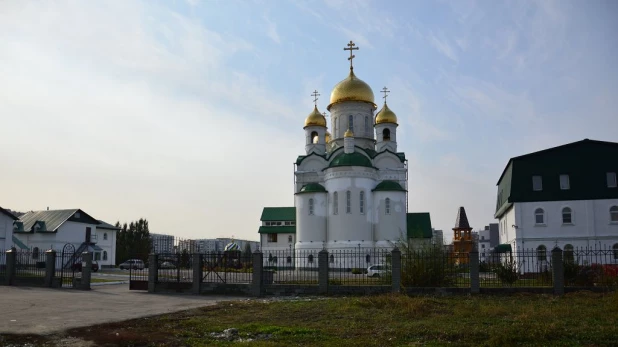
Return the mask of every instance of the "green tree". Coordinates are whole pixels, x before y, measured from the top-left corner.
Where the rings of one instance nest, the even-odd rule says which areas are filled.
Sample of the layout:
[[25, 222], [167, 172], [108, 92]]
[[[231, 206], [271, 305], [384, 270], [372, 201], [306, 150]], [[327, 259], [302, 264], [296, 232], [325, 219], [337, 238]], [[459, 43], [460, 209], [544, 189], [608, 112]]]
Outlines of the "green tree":
[[[152, 241], [150, 237], [148, 221], [142, 218], [135, 222], [124, 223], [116, 238], [116, 263], [119, 264], [129, 259], [140, 259], [146, 262], [152, 247]], [[120, 221], [115, 224], [120, 227]]]
[[242, 255], [244, 259], [250, 259], [250, 258], [252, 255], [252, 250], [250, 244], [247, 242], [245, 245], [244, 250]]

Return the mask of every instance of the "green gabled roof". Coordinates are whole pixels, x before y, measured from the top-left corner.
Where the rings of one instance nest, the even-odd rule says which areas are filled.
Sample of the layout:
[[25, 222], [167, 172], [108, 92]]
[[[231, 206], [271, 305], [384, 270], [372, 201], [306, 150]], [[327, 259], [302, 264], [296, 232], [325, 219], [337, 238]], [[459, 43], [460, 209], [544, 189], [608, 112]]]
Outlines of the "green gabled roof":
[[313, 152], [308, 155], [300, 155], [298, 156], [296, 161], [296, 165], [300, 165], [305, 159], [311, 156], [317, 156], [326, 160], [326, 155], [322, 155], [315, 153], [317, 152]]
[[296, 214], [295, 207], [264, 207], [260, 220], [261, 221], [296, 221]]
[[369, 167], [373, 168], [371, 160], [366, 156], [357, 152], [351, 153], [342, 153], [336, 156], [331, 162], [328, 167], [331, 168], [335, 167], [350, 166], [358, 166]]
[[371, 157], [374, 158], [382, 154], [387, 152], [392, 154], [398, 157], [398, 158], [402, 163], [405, 162], [405, 153], [402, 152], [396, 153], [392, 151], [387, 148], [380, 152], [375, 152], [375, 154]]
[[406, 217], [407, 221], [407, 237], [416, 239], [423, 238], [427, 239], [432, 237], [432, 228], [431, 224], [430, 215], [428, 212], [423, 212], [421, 213], [407, 213]]
[[294, 226], [260, 226], [258, 232], [261, 233], [268, 234], [289, 233], [296, 233], [296, 227]]
[[398, 152], [398, 153], [395, 154], [400, 158], [400, 159], [403, 163], [406, 160], [405, 155], [406, 154], [402, 152]]
[[[19, 218], [23, 222], [24, 232], [30, 232], [37, 221], [41, 221], [45, 222], [47, 230], [44, 231], [55, 232], [63, 224], [68, 221], [90, 224], [99, 225], [100, 222], [84, 212], [80, 209], [69, 209], [65, 210], [55, 210], [33, 211], [28, 212]], [[80, 212], [80, 216], [76, 217], [76, 212]]]
[[326, 193], [327, 192], [325, 188], [325, 187], [320, 184], [316, 183], [311, 183], [304, 185], [297, 194], [308, 193], [317, 193], [322, 192]]
[[381, 182], [371, 191], [401, 191], [405, 192], [406, 190], [397, 182], [389, 180], [386, 180]]

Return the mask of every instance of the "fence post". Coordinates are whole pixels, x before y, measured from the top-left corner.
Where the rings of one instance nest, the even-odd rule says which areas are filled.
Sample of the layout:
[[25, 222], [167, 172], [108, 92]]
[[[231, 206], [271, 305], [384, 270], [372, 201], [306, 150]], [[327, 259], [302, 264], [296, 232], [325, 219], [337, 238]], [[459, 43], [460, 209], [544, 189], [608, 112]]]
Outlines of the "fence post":
[[564, 275], [563, 256], [563, 252], [560, 248], [556, 246], [551, 252], [552, 268], [552, 273], [554, 293], [556, 295], [564, 295]]
[[392, 293], [400, 293], [401, 287], [401, 252], [396, 246], [391, 252], [392, 270], [391, 274], [392, 280]]
[[[148, 291], [149, 293], [153, 293], [155, 292], [156, 284], [158, 280], [158, 255], [156, 254], [150, 254], [148, 264], [149, 262], [148, 271]], [[181, 264], [177, 264], [178, 267]]]
[[480, 293], [480, 271], [479, 254], [476, 248], [469, 253], [469, 268], [470, 286], [470, 290], [471, 294], [476, 294]]
[[47, 287], [53, 287], [53, 283], [55, 275], [55, 273], [56, 251], [50, 249], [45, 252], [46, 256], [45, 271], [45, 279], [44, 286]]
[[92, 265], [92, 252], [82, 252], [82, 276], [80, 282], [80, 290], [90, 290], [91, 281]]
[[263, 280], [262, 282], [263, 268], [263, 254], [257, 249], [252, 255], [253, 259], [252, 260], [253, 271], [252, 276], [252, 287], [251, 291], [253, 296], [258, 297], [262, 295], [262, 286]]
[[329, 264], [328, 263], [328, 251], [324, 249], [318, 253], [318, 290], [319, 294], [328, 294], [328, 282], [329, 278], [328, 269]]
[[6, 268], [5, 279], [6, 285], [11, 285], [13, 284], [13, 280], [15, 276], [16, 266], [16, 255], [17, 251], [13, 246], [10, 250], [6, 251]]
[[192, 256], [193, 278], [193, 294], [201, 294], [202, 271], [203, 267], [202, 259], [202, 255], [198, 253], [194, 253]]

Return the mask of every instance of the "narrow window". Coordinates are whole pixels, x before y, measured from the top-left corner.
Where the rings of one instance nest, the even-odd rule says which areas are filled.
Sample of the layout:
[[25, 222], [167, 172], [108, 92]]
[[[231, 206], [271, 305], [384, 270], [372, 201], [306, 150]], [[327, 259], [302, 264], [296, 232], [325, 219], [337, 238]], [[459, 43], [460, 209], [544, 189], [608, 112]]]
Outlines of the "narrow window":
[[308, 261], [308, 263], [313, 263], [314, 258], [312, 254], [310, 254], [307, 259]]
[[38, 247], [34, 247], [32, 251], [32, 259], [36, 259], [35, 260], [39, 258], [39, 249]]
[[537, 249], [537, 259], [540, 261], [546, 261], [547, 257], [546, 252], [546, 248], [544, 245], [540, 245]]
[[334, 134], [334, 136], [336, 137], [340, 136], [338, 135], [339, 125], [339, 117], [338, 117], [333, 120]]
[[385, 201], [385, 214], [389, 215], [391, 213], [391, 209], [390, 202], [391, 204], [390, 198], [386, 198]]
[[348, 191], [346, 193], [346, 213], [351, 213], [351, 193], [352, 192]]
[[617, 184], [617, 179], [616, 172], [608, 172], [606, 173], [607, 179], [607, 184], [608, 188], [616, 188], [618, 183]]
[[359, 198], [360, 208], [360, 213], [363, 214], [364, 214], [364, 197], [364, 191], [361, 191], [360, 194]]
[[568, 207], [566, 207], [562, 209], [562, 218], [563, 224], [572, 224], [572, 210]]
[[311, 197], [311, 199], [309, 199], [309, 215], [314, 215], [314, 201]]
[[574, 261], [574, 249], [572, 245], [570, 244], [566, 244], [564, 247], [564, 261], [568, 263], [573, 263]]
[[333, 214], [336, 215], [338, 214], [338, 192], [334, 192], [333, 197]]
[[316, 144], [317, 144], [319, 140], [319, 136], [317, 132], [315, 131], [314, 130], [311, 134], [311, 143]]
[[618, 243], [613, 245], [613, 251], [614, 259], [617, 260], [618, 260]]
[[108, 256], [107, 251], [103, 251], [103, 259], [104, 261], [108, 260]]
[[383, 141], [390, 141], [390, 130], [388, 129], [384, 129], [383, 132]]
[[562, 190], [566, 190], [570, 189], [569, 175], [560, 175], [560, 189]]
[[292, 260], [291, 256], [287, 256], [286, 261], [287, 264], [291, 264]]
[[293, 242], [293, 238], [292, 235], [289, 235], [288, 238], [288, 242], [291, 243]]
[[544, 210], [540, 208], [539, 208], [535, 210], [535, 224], [544, 224]]
[[348, 120], [348, 129], [353, 132], [354, 132], [353, 125], [353, 116], [351, 115], [349, 115]]
[[369, 117], [367, 116], [365, 116], [365, 133], [369, 133]]
[[532, 178], [533, 186], [533, 190], [536, 191], [542, 191], [542, 177], [540, 176], [533, 176]]
[[329, 261], [330, 263], [334, 263], [334, 256], [332, 253], [329, 257]]
[[613, 223], [618, 223], [618, 206], [612, 206], [609, 211], [610, 211], [610, 221]]
[[107, 233], [104, 233], [103, 235], [103, 239], [106, 240], [108, 239], [108, 237]]

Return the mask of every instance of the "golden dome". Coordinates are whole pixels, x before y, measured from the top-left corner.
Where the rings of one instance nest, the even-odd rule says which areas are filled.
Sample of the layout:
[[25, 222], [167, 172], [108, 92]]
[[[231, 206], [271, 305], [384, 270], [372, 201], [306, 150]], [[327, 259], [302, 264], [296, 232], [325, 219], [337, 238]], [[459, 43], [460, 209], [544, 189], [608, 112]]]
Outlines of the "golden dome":
[[349, 129], [344, 133], [344, 137], [346, 138], [348, 137], [352, 137], [354, 136], [353, 132]]
[[330, 100], [330, 105], [326, 108], [329, 109], [335, 103], [347, 101], [361, 101], [371, 103], [375, 105], [373, 92], [368, 84], [355, 76], [352, 69], [351, 69], [348, 77], [337, 84], [331, 93]]
[[326, 127], [326, 120], [324, 116], [318, 111], [317, 106], [315, 106], [313, 111], [309, 114], [305, 120], [305, 127], [310, 126], [317, 126]]
[[382, 109], [377, 113], [375, 121], [376, 124], [388, 123], [392, 123], [397, 124], [397, 117], [395, 113], [393, 111], [389, 109], [386, 103], [385, 103]]
[[326, 131], [325, 134], [325, 143], [329, 143], [331, 140], [331, 136], [330, 132]]

